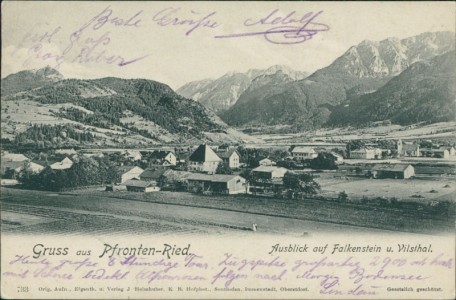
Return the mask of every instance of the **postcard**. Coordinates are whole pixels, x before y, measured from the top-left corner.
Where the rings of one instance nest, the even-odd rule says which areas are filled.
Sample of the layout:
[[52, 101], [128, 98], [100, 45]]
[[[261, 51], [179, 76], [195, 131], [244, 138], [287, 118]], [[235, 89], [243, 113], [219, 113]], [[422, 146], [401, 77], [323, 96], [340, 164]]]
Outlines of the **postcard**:
[[3, 1], [2, 6], [1, 115], [1, 297], [5, 299], [455, 299], [456, 107], [455, 2], [368, 2], [234, 1], [230, 2], [148, 1]]

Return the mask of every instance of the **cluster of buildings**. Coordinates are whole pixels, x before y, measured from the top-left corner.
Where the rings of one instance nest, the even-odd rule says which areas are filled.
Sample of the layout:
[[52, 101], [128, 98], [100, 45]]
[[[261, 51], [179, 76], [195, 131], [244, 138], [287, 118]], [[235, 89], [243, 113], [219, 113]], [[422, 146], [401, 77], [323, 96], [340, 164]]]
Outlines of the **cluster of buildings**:
[[398, 140], [397, 147], [398, 156], [405, 157], [422, 157], [439, 158], [448, 159], [456, 156], [456, 149], [452, 146], [448, 146], [434, 145], [430, 143], [429, 147], [420, 147], [420, 144], [416, 142], [402, 142], [402, 140]]
[[[57, 149], [54, 154], [63, 159], [52, 161], [47, 160], [43, 161], [33, 160], [21, 154], [2, 152], [1, 159], [1, 169], [2, 179], [8, 172], [14, 175], [26, 169], [36, 173], [40, 172], [47, 166], [55, 170], [63, 170], [71, 168], [79, 155], [90, 157], [102, 157], [106, 155], [116, 158], [118, 164], [117, 171], [118, 179], [116, 183], [106, 188], [110, 190], [122, 190], [144, 192], [152, 192], [169, 187], [179, 190], [185, 190], [197, 192], [211, 192], [229, 194], [249, 193], [252, 183], [240, 176], [238, 170], [245, 165], [241, 162], [241, 156], [237, 149], [229, 146], [212, 148], [204, 143], [194, 148], [175, 148], [174, 151], [161, 149], [144, 151], [127, 149], [128, 150], [77, 151], [73, 149]], [[421, 148], [418, 142], [403, 142], [399, 140], [396, 144], [396, 149], [381, 149], [372, 144], [350, 151], [348, 159], [354, 160], [354, 164], [344, 164], [344, 156], [345, 144], [322, 147], [308, 146], [294, 146], [289, 151], [289, 156], [283, 161], [276, 161], [270, 157], [262, 157], [258, 161], [258, 167], [251, 170], [252, 177], [266, 185], [281, 185], [285, 175], [292, 167], [279, 163], [284, 162], [308, 162], [318, 157], [320, 153], [325, 153], [337, 163], [342, 172], [365, 175], [374, 178], [388, 178], [407, 179], [415, 176], [415, 171], [413, 166], [409, 164], [387, 163], [356, 163], [355, 159], [364, 160], [374, 160], [381, 159], [395, 151], [397, 157], [428, 157], [451, 158], [456, 156], [456, 151], [454, 147], [433, 146], [428, 148]], [[215, 174], [221, 164], [235, 171], [236, 174]], [[299, 168], [304, 168], [305, 164], [301, 164]]]

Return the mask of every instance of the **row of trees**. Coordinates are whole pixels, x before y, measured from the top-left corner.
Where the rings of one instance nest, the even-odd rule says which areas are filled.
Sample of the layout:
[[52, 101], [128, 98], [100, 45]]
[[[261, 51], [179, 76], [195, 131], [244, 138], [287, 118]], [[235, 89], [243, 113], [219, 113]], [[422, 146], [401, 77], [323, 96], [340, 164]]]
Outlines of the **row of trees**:
[[119, 174], [117, 173], [115, 165], [108, 160], [103, 158], [92, 158], [81, 156], [74, 163], [71, 168], [63, 170], [54, 170], [49, 167], [47, 167], [41, 172], [37, 174], [26, 168], [18, 175], [18, 180], [26, 188], [39, 190], [60, 191], [66, 189], [94, 185], [98, 185], [115, 182], [118, 180]]
[[321, 189], [319, 183], [314, 180], [314, 175], [306, 173], [300, 174], [289, 172], [285, 173], [283, 180], [283, 184], [274, 184], [273, 180], [263, 178], [256, 176], [250, 169], [246, 169], [239, 175], [245, 178], [248, 183], [254, 188], [251, 189], [255, 195], [257, 188], [258, 188], [264, 191], [266, 190], [272, 192], [277, 196], [291, 198], [303, 198], [306, 196], [318, 194]]

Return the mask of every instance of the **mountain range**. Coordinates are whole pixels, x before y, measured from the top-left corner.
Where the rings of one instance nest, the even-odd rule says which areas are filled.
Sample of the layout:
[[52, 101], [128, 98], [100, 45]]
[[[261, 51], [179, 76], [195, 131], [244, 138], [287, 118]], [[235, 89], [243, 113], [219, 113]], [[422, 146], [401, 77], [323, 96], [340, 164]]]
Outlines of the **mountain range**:
[[404, 71], [376, 91], [351, 100], [350, 104], [336, 107], [330, 117], [329, 123], [336, 125], [364, 125], [376, 121], [389, 120], [393, 123], [403, 125], [416, 123], [424, 121], [431, 123], [454, 121], [456, 114], [456, 51], [451, 51], [431, 59], [414, 63]]
[[[66, 132], [61, 136], [67, 136], [68, 131], [73, 133], [73, 137], [81, 137], [74, 132], [89, 133], [96, 137], [93, 143], [99, 145], [177, 143], [184, 142], [190, 143], [211, 142], [239, 142], [250, 137], [229, 127], [212, 112], [196, 101], [182, 97], [165, 84], [150, 80], [138, 79], [103, 78], [90, 80], [66, 79], [57, 71], [47, 67], [39, 70], [23, 71], [7, 76], [2, 82], [2, 138], [8, 137], [20, 143], [44, 142], [48, 140], [45, 133], [56, 131], [50, 127], [60, 126]], [[58, 143], [79, 144], [74, 140], [57, 140]]]
[[243, 73], [230, 72], [217, 79], [191, 82], [175, 91], [165, 84], [151, 80], [141, 79], [124, 79], [111, 77], [91, 80], [65, 79], [58, 71], [48, 67], [42, 69], [22, 71], [5, 77], [1, 84], [1, 121], [2, 141], [9, 140], [17, 145], [27, 145], [31, 147], [94, 146], [122, 146], [182, 143], [237, 143], [256, 139], [228, 126], [235, 126], [245, 129], [257, 127], [283, 131], [299, 131], [323, 127], [364, 126], [376, 121], [389, 120], [396, 124], [454, 121], [456, 117], [456, 57], [454, 32], [434, 32], [403, 39], [389, 38], [380, 42], [366, 41], [351, 47], [331, 64], [309, 75], [283, 66], [273, 66], [264, 70], [253, 69]]
[[227, 110], [234, 105], [242, 93], [247, 90], [254, 80], [258, 77], [272, 75], [278, 72], [285, 74], [289, 77], [291, 81], [302, 79], [306, 77], [309, 73], [294, 70], [286, 66], [280, 65], [275, 65], [263, 70], [259, 69], [251, 69], [244, 73], [238, 72], [231, 72], [227, 73], [221, 77], [213, 80], [208, 79], [190, 82], [176, 90], [176, 92], [184, 97], [192, 99], [199, 102], [208, 108], [216, 112]]
[[[341, 56], [328, 66], [313, 73], [305, 79], [283, 83], [282, 77], [277, 84], [272, 83], [261, 89], [247, 89], [230, 109], [220, 113], [222, 120], [231, 125], [238, 126], [273, 125], [289, 125], [294, 130], [310, 129], [329, 125], [334, 126], [351, 123], [350, 119], [356, 119], [350, 115], [337, 113], [337, 109], [346, 105], [350, 106], [351, 102], [363, 95], [374, 92], [409, 68], [419, 68], [414, 64], [432, 59], [455, 49], [455, 38], [453, 32], [436, 32], [434, 33], [425, 33], [412, 37], [400, 40], [395, 38], [389, 38], [380, 42], [364, 41], [356, 46], [351, 47]], [[432, 72], [439, 73], [438, 66]], [[439, 105], [445, 101], [433, 101]], [[384, 90], [383, 95], [392, 91]], [[424, 101], [420, 101], [418, 105], [424, 105]], [[419, 120], [424, 122], [424, 114]], [[433, 89], [442, 88], [440, 84]], [[451, 87], [445, 89], [451, 92]], [[419, 106], [414, 110], [421, 110]]]

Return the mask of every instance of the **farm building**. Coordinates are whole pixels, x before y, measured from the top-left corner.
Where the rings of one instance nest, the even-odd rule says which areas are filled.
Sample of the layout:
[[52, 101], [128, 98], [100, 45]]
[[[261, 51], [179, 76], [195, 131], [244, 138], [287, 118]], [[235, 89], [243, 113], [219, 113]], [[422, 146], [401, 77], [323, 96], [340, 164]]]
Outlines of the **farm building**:
[[137, 161], [142, 159], [142, 155], [141, 155], [140, 151], [132, 150], [126, 150], [123, 154], [123, 156], [127, 159], [134, 160], [132, 161]]
[[188, 185], [188, 190], [196, 192], [199, 191], [206, 192], [208, 191], [216, 193], [227, 194], [235, 194], [246, 193], [247, 187], [245, 179], [237, 175], [219, 175], [193, 174], [187, 177]]
[[353, 159], [380, 159], [382, 155], [382, 151], [380, 150], [382, 149], [365, 147], [360, 149], [354, 150], [350, 152], [350, 158]]
[[205, 144], [201, 144], [190, 156], [188, 160], [190, 161], [188, 166], [189, 170], [208, 173], [211, 174], [215, 173], [218, 165], [222, 160], [210, 147]]
[[178, 190], [182, 191], [186, 190], [186, 187], [188, 182], [187, 178], [195, 173], [184, 171], [171, 170], [169, 169], [163, 173], [163, 180], [161, 183], [162, 188], [173, 188], [174, 190]]
[[129, 179], [131, 180], [127, 180], [124, 184], [126, 187], [127, 191], [136, 192], [153, 192], [160, 191], [160, 188], [153, 182], [142, 181], [137, 179]]
[[264, 158], [259, 161], [259, 166], [272, 166], [276, 165], [276, 162], [268, 158]]
[[165, 173], [166, 169], [165, 168], [161, 168], [159, 169], [147, 169], [139, 175], [139, 177], [142, 181], [153, 182], [158, 183], [161, 176]]
[[372, 174], [373, 178], [383, 178], [404, 179], [408, 179], [415, 176], [415, 171], [413, 166], [411, 165], [388, 164], [376, 164], [372, 169]]
[[169, 151], [159, 151], [157, 150], [142, 156], [144, 157], [142, 158], [147, 158], [147, 159], [151, 165], [174, 166], [177, 164], [177, 158], [175, 154], [173, 152]]
[[119, 175], [120, 179], [120, 183], [124, 183], [126, 181], [130, 179], [135, 179], [133, 178], [139, 179], [139, 175], [144, 171], [143, 169], [137, 166], [121, 166], [117, 168], [117, 171]]
[[238, 169], [240, 166], [240, 155], [236, 149], [232, 148], [233, 149], [229, 149], [226, 151], [220, 151], [216, 153], [222, 160], [224, 162], [232, 169]]
[[293, 158], [302, 159], [312, 159], [317, 157], [318, 155], [317, 151], [313, 150], [315, 149], [311, 147], [299, 146], [295, 146], [291, 152]]
[[252, 175], [257, 178], [267, 179], [282, 178], [284, 177], [285, 173], [289, 171], [288, 169], [282, 167], [268, 166], [260, 166], [252, 170]]

